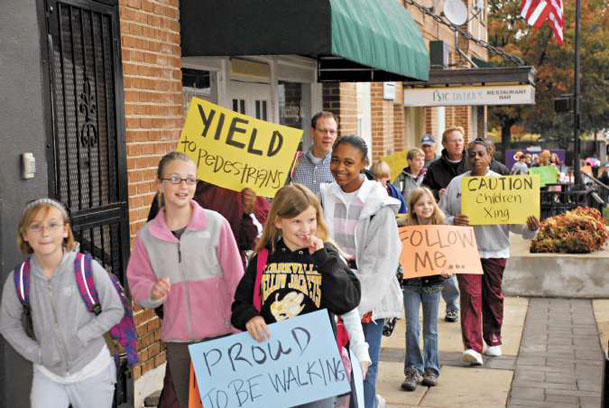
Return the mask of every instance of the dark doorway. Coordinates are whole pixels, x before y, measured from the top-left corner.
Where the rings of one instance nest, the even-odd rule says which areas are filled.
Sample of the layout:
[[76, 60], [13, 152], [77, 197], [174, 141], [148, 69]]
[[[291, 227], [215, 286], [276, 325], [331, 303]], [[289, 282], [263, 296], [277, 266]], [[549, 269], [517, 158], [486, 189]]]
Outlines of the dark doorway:
[[[49, 170], [49, 194], [67, 205], [70, 211], [75, 238], [81, 244], [81, 251], [90, 253], [110, 272], [117, 276], [126, 285], [125, 269], [129, 253], [129, 239], [126, 152], [124, 130], [123, 93], [118, 8], [117, 1], [63, 0], [46, 0], [45, 8], [46, 14], [49, 88], [52, 116], [50, 126], [52, 130], [47, 143]], [[131, 406], [133, 399], [131, 374], [123, 363], [120, 370], [115, 399], [115, 407]]]

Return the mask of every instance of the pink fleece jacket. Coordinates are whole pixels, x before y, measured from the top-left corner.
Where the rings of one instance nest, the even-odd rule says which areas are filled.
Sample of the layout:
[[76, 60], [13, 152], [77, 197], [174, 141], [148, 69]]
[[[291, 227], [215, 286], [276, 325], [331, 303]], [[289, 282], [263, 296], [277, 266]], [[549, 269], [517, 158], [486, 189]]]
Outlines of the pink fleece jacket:
[[[158, 215], [141, 229], [136, 238], [127, 269], [127, 276], [131, 295], [140, 306], [150, 308], [164, 304], [164, 316], [162, 330], [162, 339], [166, 342], [191, 342], [230, 333], [234, 331], [230, 323], [231, 306], [236, 288], [244, 272], [239, 252], [229, 222], [217, 212], [203, 209], [194, 201], [190, 201], [193, 208], [193, 217], [179, 240], [172, 234], [165, 222], [165, 211], [161, 210]], [[155, 301], [151, 299], [152, 288], [157, 279], [169, 276], [171, 287], [170, 292], [165, 298]]]

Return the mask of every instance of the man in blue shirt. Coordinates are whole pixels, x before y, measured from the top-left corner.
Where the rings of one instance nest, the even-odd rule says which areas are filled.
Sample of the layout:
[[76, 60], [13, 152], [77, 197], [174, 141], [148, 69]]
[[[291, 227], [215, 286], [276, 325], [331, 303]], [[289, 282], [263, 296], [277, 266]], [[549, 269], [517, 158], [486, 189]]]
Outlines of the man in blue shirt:
[[320, 195], [320, 189], [319, 185], [322, 183], [330, 183], [334, 181], [333, 177], [330, 171], [330, 164], [332, 148], [338, 134], [338, 127], [336, 119], [333, 113], [325, 111], [321, 111], [313, 116], [311, 123], [311, 136], [313, 141], [313, 145], [303, 156], [299, 162], [292, 178], [292, 182], [303, 184], [316, 194]]

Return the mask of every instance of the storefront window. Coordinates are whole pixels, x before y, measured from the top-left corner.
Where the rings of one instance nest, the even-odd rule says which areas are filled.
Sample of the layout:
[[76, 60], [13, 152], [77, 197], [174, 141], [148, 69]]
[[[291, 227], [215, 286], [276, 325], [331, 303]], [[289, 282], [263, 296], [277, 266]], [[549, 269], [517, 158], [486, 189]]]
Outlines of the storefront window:
[[184, 112], [187, 113], [190, 105], [190, 101], [192, 97], [197, 97], [217, 104], [217, 95], [215, 73], [209, 71], [192, 69], [182, 68], [182, 90], [184, 98]]
[[278, 90], [279, 98], [279, 122], [280, 124], [296, 128], [302, 129], [303, 123], [302, 88], [302, 84], [293, 82], [279, 81]]

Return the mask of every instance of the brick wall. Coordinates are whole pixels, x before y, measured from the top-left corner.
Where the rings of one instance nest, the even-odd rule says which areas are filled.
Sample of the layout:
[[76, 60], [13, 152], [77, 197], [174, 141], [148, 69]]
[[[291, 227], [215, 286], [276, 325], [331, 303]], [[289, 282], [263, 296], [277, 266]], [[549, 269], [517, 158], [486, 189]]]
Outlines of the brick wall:
[[322, 86], [322, 96], [323, 110], [334, 113], [338, 119], [338, 135], [357, 134], [357, 91], [355, 83], [342, 83], [334, 82], [332, 83], [324, 83]]
[[[130, 231], [132, 239], [145, 222], [156, 187], [156, 167], [161, 156], [175, 148], [183, 122], [180, 37], [178, 17], [178, 0], [119, 0], [125, 103]], [[165, 353], [160, 341], [160, 322], [155, 316], [153, 311], [136, 308], [135, 317], [139, 340], [140, 364], [134, 368], [134, 376], [136, 380], [144, 373], [162, 364], [165, 360]]]
[[340, 83], [340, 117], [339, 134], [344, 135], [349, 134], [353, 135], [357, 133], [357, 117], [358, 113], [357, 96], [357, 89], [355, 83]]
[[406, 113], [403, 104], [403, 87], [401, 82], [395, 82], [396, 92], [396, 97], [393, 103], [393, 121], [394, 125], [393, 132], [393, 145], [394, 151], [399, 151], [404, 150], [409, 147], [406, 141]]
[[409, 147], [412, 147], [406, 145], [405, 136], [405, 130], [406, 120], [405, 111], [404, 107], [400, 104], [393, 104], [393, 112], [394, 132], [393, 139], [394, 151], [399, 151], [404, 150]]
[[383, 99], [383, 82], [371, 83], [371, 114], [372, 136], [372, 159], [373, 161], [394, 151], [394, 116], [393, 101], [388, 101]]

